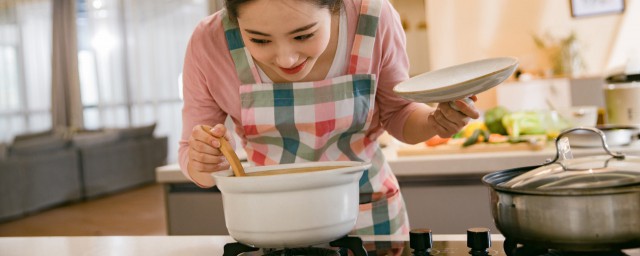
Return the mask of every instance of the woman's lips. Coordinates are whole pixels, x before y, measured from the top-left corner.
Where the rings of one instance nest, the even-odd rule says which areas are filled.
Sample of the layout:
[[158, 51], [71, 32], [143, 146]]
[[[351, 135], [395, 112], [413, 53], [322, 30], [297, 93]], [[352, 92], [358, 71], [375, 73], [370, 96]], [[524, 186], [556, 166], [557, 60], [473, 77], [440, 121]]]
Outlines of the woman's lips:
[[300, 64], [299, 65], [292, 68], [284, 68], [280, 67], [281, 70], [285, 73], [289, 74], [293, 74], [297, 73], [302, 70], [307, 62], [306, 60]]

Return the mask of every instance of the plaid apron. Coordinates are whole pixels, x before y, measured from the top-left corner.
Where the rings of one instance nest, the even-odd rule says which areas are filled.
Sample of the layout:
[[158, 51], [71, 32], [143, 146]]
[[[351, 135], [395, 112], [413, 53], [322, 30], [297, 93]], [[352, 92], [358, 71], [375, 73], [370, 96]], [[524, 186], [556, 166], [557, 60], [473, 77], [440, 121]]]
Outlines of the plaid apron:
[[235, 64], [236, 70], [242, 84], [239, 88], [241, 100], [241, 120], [246, 139], [243, 144], [250, 162], [255, 165], [270, 165], [299, 162], [320, 161], [355, 161], [372, 162], [372, 167], [365, 171], [360, 181], [360, 210], [354, 234], [408, 234], [409, 227], [404, 202], [400, 194], [398, 183], [383, 155], [377, 142], [366, 136], [373, 115], [376, 87], [376, 78], [374, 74], [369, 74], [371, 69], [371, 59], [382, 0], [363, 0], [357, 26], [357, 32], [349, 61], [348, 75], [312, 82], [278, 83], [262, 83], [256, 67], [248, 51], [244, 46], [238, 27], [226, 17], [222, 19], [230, 52]]

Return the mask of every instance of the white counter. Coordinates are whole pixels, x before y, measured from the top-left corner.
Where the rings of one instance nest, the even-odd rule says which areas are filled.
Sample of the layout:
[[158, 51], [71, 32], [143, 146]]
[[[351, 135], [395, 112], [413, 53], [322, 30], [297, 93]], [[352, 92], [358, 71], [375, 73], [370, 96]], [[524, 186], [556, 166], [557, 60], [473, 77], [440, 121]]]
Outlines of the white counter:
[[[214, 256], [223, 255], [225, 244], [235, 242], [231, 237], [227, 236], [95, 236], [91, 237], [0, 237], [0, 256], [40, 256], [44, 255], [67, 256], [174, 256], [180, 255], [197, 256]], [[360, 236], [365, 241], [409, 241], [407, 236]], [[466, 235], [443, 235], [433, 234], [433, 241], [466, 241]], [[491, 234], [491, 241], [504, 241], [504, 237], [496, 234]], [[640, 249], [623, 250], [629, 255], [640, 255]]]
[[[199, 256], [212, 256], [223, 255], [223, 248], [225, 244], [235, 242], [231, 237], [227, 236], [98, 236], [94, 237], [0, 237], [0, 256], [40, 256], [44, 255], [67, 256], [78, 256], [82, 255], [93, 256], [174, 256], [180, 255]], [[389, 241], [406, 241], [409, 237], [373, 236], [362, 236], [364, 241], [380, 240]], [[466, 241], [466, 235], [434, 235], [433, 240], [438, 241]], [[492, 240], [503, 241], [503, 237], [499, 235], [492, 235]]]
[[[492, 172], [514, 168], [538, 165], [545, 163], [545, 161], [553, 159], [556, 154], [555, 144], [549, 143], [543, 150], [519, 151], [507, 151], [480, 153], [469, 153], [442, 155], [408, 156], [399, 157], [395, 154], [395, 150], [386, 152], [385, 154], [394, 173], [398, 176], [428, 176], [482, 174], [487, 174]], [[606, 154], [603, 148], [599, 147], [593, 148], [572, 148], [572, 153], [574, 157], [582, 157], [594, 155], [602, 155]], [[630, 155], [640, 155], [640, 141], [637, 141], [628, 146], [609, 148], [614, 152], [621, 152]]]
[[[480, 175], [507, 169], [541, 164], [555, 156], [556, 151], [551, 142], [545, 149], [534, 151], [513, 151], [478, 153], [469, 153], [442, 155], [406, 156], [398, 157], [396, 153], [397, 146], [392, 146], [382, 149], [393, 171], [398, 177], [405, 176], [428, 176], [461, 175]], [[158, 182], [165, 183], [189, 182], [181, 173], [178, 164], [170, 164], [156, 169], [156, 178]], [[605, 154], [604, 149], [598, 147], [594, 148], [573, 148], [572, 150], [574, 157], [584, 157], [584, 156]], [[628, 146], [611, 148], [612, 151], [617, 151], [632, 155], [640, 155], [640, 141], [637, 141]]]
[[224, 244], [235, 241], [229, 237], [225, 236], [100, 236], [96, 237], [8, 237], [0, 238], [0, 256], [37, 256], [44, 255], [67, 256], [78, 256], [82, 255], [91, 256], [151, 256], [188, 255], [193, 256], [204, 255], [208, 256], [223, 255], [223, 248]]

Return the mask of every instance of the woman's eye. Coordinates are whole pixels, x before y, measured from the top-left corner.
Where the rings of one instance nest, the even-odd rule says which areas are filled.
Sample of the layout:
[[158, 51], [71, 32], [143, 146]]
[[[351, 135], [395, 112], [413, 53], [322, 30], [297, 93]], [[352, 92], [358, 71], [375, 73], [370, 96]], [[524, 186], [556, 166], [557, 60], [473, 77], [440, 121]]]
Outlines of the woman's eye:
[[308, 39], [314, 36], [313, 32], [312, 34], [308, 34], [295, 37], [296, 40], [303, 41]]
[[270, 42], [269, 40], [259, 39], [257, 39], [253, 38], [249, 40], [252, 42], [258, 44], [266, 44]]

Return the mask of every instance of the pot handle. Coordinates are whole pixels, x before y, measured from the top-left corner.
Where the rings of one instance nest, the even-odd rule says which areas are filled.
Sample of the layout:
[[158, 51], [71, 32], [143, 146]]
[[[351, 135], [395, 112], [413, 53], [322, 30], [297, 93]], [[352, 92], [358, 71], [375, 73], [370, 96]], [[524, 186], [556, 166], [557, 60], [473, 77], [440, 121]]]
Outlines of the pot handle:
[[593, 132], [599, 135], [601, 139], [602, 145], [605, 151], [610, 155], [615, 158], [620, 159], [624, 159], [625, 155], [620, 152], [612, 152], [606, 142], [606, 135], [600, 130], [596, 128], [586, 127], [574, 127], [576, 128], [571, 128], [561, 132], [555, 140], [556, 150], [556, 154], [554, 159], [544, 164], [547, 165], [555, 162], [559, 159], [560, 155], [560, 139], [567, 134], [579, 130], [584, 130]]

